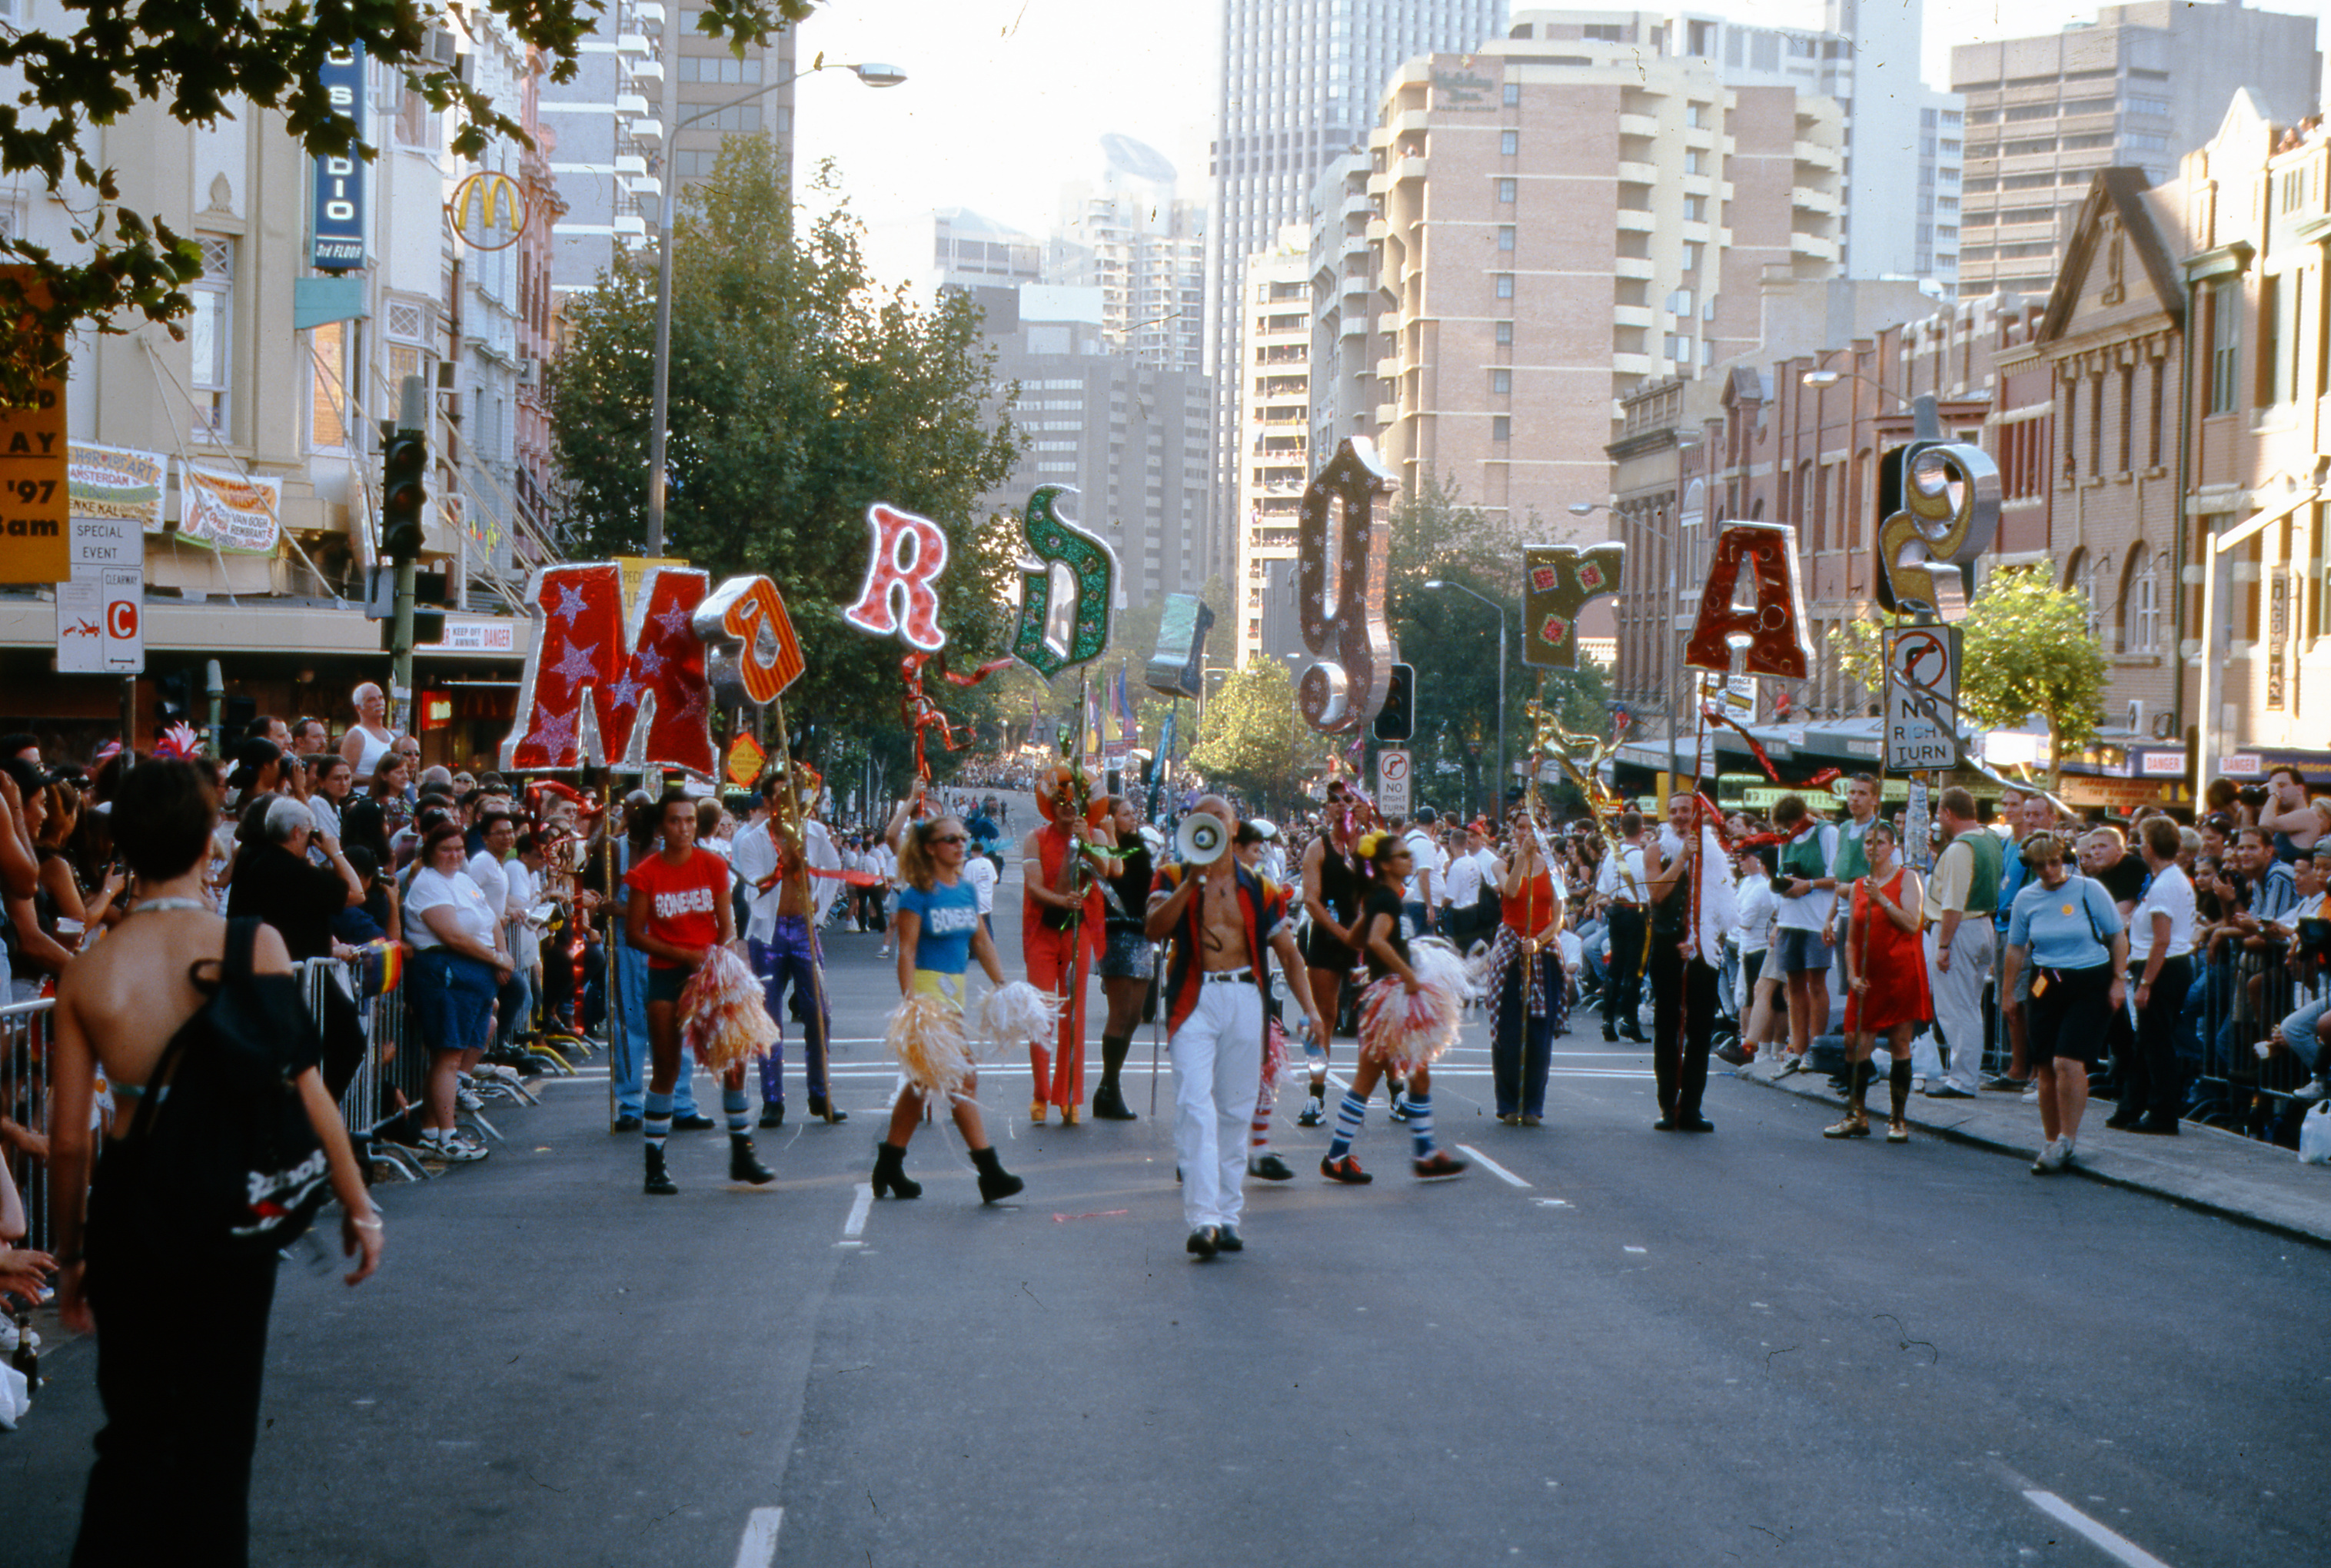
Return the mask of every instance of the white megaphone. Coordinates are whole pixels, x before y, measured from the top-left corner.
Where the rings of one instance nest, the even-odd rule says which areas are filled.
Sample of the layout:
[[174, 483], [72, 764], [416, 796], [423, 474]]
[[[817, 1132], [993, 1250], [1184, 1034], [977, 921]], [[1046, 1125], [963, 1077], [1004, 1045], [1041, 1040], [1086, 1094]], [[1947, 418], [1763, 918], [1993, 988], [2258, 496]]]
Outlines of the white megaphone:
[[1202, 812], [1186, 815], [1178, 826], [1175, 836], [1176, 850], [1184, 862], [1193, 865], [1205, 865], [1220, 858], [1229, 846], [1230, 832], [1216, 816]]

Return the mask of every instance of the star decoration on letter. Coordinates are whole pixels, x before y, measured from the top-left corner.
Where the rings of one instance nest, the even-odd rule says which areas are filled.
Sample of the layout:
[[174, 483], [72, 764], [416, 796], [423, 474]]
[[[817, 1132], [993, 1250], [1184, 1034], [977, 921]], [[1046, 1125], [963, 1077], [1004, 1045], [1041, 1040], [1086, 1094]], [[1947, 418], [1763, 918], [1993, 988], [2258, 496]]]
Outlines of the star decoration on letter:
[[549, 757], [555, 762], [564, 758], [574, 746], [576, 717], [574, 712], [545, 717], [534, 737], [545, 749]]
[[613, 704], [619, 708], [635, 707], [645, 687], [627, 672], [607, 689]]
[[662, 630], [666, 637], [680, 637], [689, 630], [690, 611], [677, 604], [648, 618]]
[[658, 649], [641, 647], [634, 654], [633, 663], [637, 670], [647, 676], [653, 677], [661, 674], [667, 661], [666, 656]]
[[597, 673], [597, 660], [590, 650], [578, 644], [569, 643], [557, 665], [552, 667], [555, 672], [570, 684], [590, 678]]
[[549, 612], [551, 617], [564, 623], [571, 623], [576, 616], [585, 612], [588, 607], [585, 597], [574, 584], [563, 583], [559, 584], [560, 601], [557, 607]]

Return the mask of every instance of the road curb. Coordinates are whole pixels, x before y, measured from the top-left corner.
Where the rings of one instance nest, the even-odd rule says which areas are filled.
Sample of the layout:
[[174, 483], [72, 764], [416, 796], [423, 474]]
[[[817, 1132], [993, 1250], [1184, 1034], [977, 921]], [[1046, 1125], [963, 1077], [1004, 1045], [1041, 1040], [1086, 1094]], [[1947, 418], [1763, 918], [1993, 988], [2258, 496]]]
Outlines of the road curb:
[[[2308, 1206], [2306, 1198], [2295, 1196], [2270, 1208], [2236, 1194], [2212, 1193], [2209, 1173], [2132, 1169], [2131, 1156], [2111, 1148], [2094, 1148], [2084, 1145], [2067, 1172], [2111, 1186], [2142, 1193], [2294, 1240], [2331, 1250], [2331, 1177], [2324, 1178], [2325, 1195], [2313, 1205], [2318, 1212], [2292, 1212]], [[1941, 1121], [1916, 1093], [1905, 1119], [1926, 1135], [2029, 1162], [2040, 1154], [2039, 1141], [2002, 1136], [1979, 1123], [1996, 1123], [2003, 1119], [1987, 1113], [1952, 1122]], [[1780, 1079], [1756, 1070], [1753, 1065], [1734, 1069], [1736, 1080], [1841, 1108], [1844, 1098], [1829, 1088], [1826, 1075], [1808, 1071]], [[2184, 1138], [2227, 1139], [2242, 1145], [2241, 1157], [2253, 1159], [2263, 1151], [2253, 1141], [2213, 1128], [2187, 1124]], [[2038, 1126], [2036, 1107], [2029, 1123], [2035, 1133]], [[1873, 1097], [1883, 1090], [1883, 1081], [1872, 1085]], [[2289, 1159], [2289, 1152], [2277, 1149], [2273, 1154]]]

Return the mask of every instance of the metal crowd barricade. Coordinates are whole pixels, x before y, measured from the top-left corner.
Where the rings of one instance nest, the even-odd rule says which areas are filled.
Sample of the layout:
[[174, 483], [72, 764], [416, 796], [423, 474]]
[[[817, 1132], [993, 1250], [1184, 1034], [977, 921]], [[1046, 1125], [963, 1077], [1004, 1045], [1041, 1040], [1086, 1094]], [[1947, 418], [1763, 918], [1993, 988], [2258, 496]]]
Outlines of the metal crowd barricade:
[[2326, 980], [2317, 967], [2295, 962], [2281, 944], [2250, 951], [2230, 937], [2213, 959], [2196, 949], [2196, 980], [2180, 1029], [2178, 1046], [2193, 1075], [2185, 1114], [2193, 1119], [2265, 1139], [2296, 1133], [2280, 1126], [2299, 1109], [2294, 1093], [2311, 1079], [2316, 1041], [2308, 1038], [2261, 1055], [2260, 1049], [2297, 1007], [2325, 997]]
[[402, 985], [368, 998], [364, 995], [364, 961], [323, 957], [303, 960], [300, 965], [303, 996], [320, 1029], [326, 1016], [323, 987], [338, 984], [356, 1004], [365, 1032], [365, 1054], [339, 1099], [343, 1117], [363, 1156], [388, 1164], [409, 1180], [426, 1180], [430, 1174], [408, 1150], [379, 1135], [381, 1129], [420, 1104], [426, 1080], [425, 1052], [407, 1047], [408, 1012]]
[[[44, 1136], [51, 1131], [48, 1060], [52, 999], [0, 1005], [0, 1113], [30, 1133]], [[5, 1160], [25, 1207], [29, 1230], [24, 1245], [33, 1250], [50, 1250], [47, 1163], [9, 1143], [0, 1143], [0, 1160]]]

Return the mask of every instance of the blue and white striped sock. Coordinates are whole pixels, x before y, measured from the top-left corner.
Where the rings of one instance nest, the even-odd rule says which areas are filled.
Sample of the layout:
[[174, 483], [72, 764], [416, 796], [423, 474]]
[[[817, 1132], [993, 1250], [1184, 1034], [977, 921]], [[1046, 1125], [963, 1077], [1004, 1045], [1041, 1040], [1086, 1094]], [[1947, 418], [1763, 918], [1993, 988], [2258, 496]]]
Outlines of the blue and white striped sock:
[[748, 1098], [743, 1088], [728, 1088], [724, 1087], [722, 1093], [722, 1105], [728, 1132], [733, 1135], [748, 1133], [752, 1128]]
[[1412, 1134], [1414, 1158], [1421, 1160], [1429, 1159], [1436, 1151], [1432, 1125], [1432, 1103], [1429, 1096], [1420, 1096], [1411, 1092], [1406, 1098], [1409, 1129]]
[[1335, 1131], [1326, 1158], [1331, 1162], [1346, 1157], [1364, 1124], [1367, 1100], [1347, 1091], [1339, 1103]]
[[661, 1150], [669, 1136], [672, 1117], [673, 1097], [671, 1093], [658, 1094], [652, 1091], [645, 1094], [643, 1103], [643, 1136], [648, 1146]]

